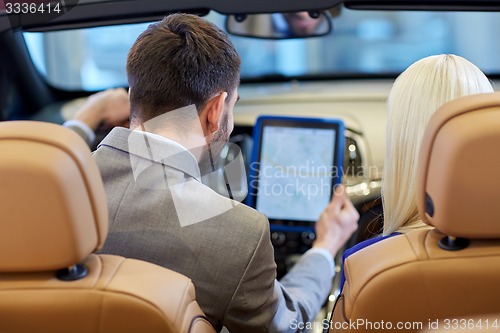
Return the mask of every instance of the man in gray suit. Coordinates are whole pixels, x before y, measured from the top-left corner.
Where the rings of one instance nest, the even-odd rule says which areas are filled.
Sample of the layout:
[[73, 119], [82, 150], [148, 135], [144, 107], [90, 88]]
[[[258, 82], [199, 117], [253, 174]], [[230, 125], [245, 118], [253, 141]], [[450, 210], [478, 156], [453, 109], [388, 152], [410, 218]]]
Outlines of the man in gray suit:
[[276, 270], [267, 217], [257, 211], [217, 193], [203, 183], [202, 178], [214, 170], [215, 161], [233, 128], [233, 109], [238, 97], [240, 59], [227, 35], [213, 24], [196, 16], [184, 14], [174, 14], [151, 26], [138, 37], [129, 54], [127, 64], [131, 110], [131, 129], [115, 128], [102, 142], [94, 155], [102, 174], [107, 193], [110, 213], [110, 231], [102, 252], [150, 261], [181, 273], [191, 278], [196, 288], [197, 300], [214, 326], [220, 330], [224, 325], [232, 332], [293, 332], [298, 323], [312, 320], [329, 294], [334, 270], [333, 256], [357, 227], [358, 214], [341, 188], [316, 224], [317, 238], [313, 246], [280, 282], [276, 281]]

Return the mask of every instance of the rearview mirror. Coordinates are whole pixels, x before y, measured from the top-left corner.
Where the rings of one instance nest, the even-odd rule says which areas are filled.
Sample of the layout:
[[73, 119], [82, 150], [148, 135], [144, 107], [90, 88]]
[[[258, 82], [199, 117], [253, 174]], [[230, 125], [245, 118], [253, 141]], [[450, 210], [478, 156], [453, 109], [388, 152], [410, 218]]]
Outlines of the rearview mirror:
[[302, 12], [263, 14], [241, 15], [229, 15], [226, 20], [226, 30], [230, 33], [239, 36], [251, 37], [267, 39], [280, 39], [301, 38], [322, 36], [330, 33], [332, 29], [332, 24], [330, 16], [327, 12], [310, 12], [304, 11]]

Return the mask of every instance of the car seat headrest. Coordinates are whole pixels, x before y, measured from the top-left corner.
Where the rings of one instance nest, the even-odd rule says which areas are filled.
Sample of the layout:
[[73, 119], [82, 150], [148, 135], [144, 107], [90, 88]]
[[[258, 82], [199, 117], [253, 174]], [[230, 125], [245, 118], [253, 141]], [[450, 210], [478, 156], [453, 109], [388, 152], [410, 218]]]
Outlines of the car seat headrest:
[[500, 182], [500, 92], [463, 97], [445, 104], [432, 117], [425, 133], [420, 152], [417, 182], [417, 201], [419, 212], [424, 222], [431, 225], [448, 236], [464, 238], [500, 238], [500, 216], [499, 212]]
[[77, 264], [102, 246], [106, 238], [108, 218], [107, 203], [101, 176], [88, 147], [76, 133], [62, 126], [48, 123], [27, 121], [0, 122], [0, 211], [2, 215], [0, 226], [0, 272], [24, 272], [41, 271], [66, 268]]

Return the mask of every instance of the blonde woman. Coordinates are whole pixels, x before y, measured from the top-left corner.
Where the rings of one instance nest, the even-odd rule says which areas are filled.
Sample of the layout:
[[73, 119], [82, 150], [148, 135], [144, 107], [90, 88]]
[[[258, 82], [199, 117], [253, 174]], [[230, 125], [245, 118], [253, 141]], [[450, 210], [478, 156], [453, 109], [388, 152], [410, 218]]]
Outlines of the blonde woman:
[[[382, 189], [382, 195], [384, 214], [384, 223], [382, 236], [364, 241], [349, 249], [344, 254], [343, 259], [365, 247], [384, 239], [414, 229], [430, 227], [421, 221], [417, 208], [416, 199], [416, 179], [418, 154], [424, 132], [431, 117], [438, 108], [447, 102], [463, 96], [482, 93], [492, 93], [493, 89], [490, 82], [480, 69], [466, 59], [456, 55], [435, 55], [420, 60], [414, 63], [397, 78], [388, 97], [388, 116], [386, 134], [386, 150]], [[342, 286], [345, 279], [342, 273]]]

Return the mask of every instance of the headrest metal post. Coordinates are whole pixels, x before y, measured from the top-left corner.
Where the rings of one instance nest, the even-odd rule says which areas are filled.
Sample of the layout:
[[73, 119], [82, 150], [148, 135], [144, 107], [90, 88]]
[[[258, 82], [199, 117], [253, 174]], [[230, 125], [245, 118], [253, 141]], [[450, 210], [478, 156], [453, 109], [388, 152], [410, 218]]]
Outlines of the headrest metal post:
[[470, 242], [469, 239], [464, 238], [460, 238], [452, 236], [447, 236], [440, 239], [440, 240], [438, 244], [441, 249], [448, 251], [456, 251], [464, 249], [469, 246]]
[[58, 270], [56, 274], [56, 276], [59, 280], [66, 281], [72, 281], [79, 280], [83, 278], [88, 275], [88, 271], [85, 266], [81, 264], [77, 264], [65, 269]]

